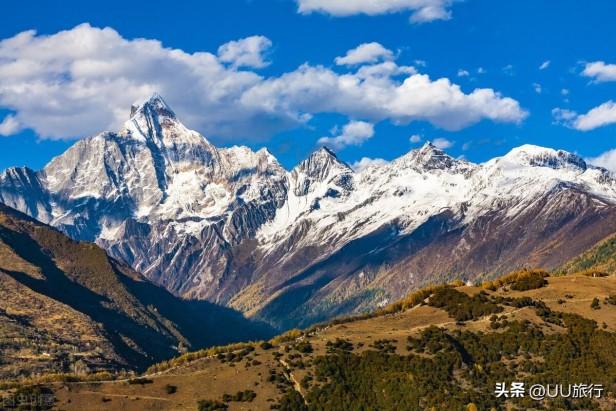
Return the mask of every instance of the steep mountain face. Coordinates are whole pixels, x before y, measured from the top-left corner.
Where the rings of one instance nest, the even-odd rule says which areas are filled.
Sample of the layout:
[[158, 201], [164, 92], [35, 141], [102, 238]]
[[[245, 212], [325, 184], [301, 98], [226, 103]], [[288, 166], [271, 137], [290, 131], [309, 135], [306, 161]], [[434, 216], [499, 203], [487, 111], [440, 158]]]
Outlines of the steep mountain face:
[[616, 181], [606, 170], [589, 166], [579, 156], [561, 151], [526, 145], [481, 165], [453, 158], [429, 143], [386, 165], [355, 172], [326, 148], [322, 147], [288, 173], [266, 149], [256, 152], [244, 147], [216, 148], [199, 134], [184, 127], [159, 95], [132, 109], [130, 119], [121, 131], [81, 140], [39, 172], [11, 168], [0, 176], [0, 201], [64, 231], [73, 238], [95, 241], [111, 254], [177, 295], [226, 304], [284, 328], [323, 320], [334, 315], [374, 308], [426, 283], [456, 275], [468, 280], [490, 276], [529, 264], [554, 268], [616, 230]]
[[113, 256], [124, 261], [149, 278], [179, 295], [223, 301], [228, 297], [227, 284], [233, 289], [242, 286], [243, 277], [226, 279], [234, 249], [245, 239], [253, 237], [261, 224], [274, 216], [276, 209], [283, 204], [286, 194], [286, 172], [266, 149], [255, 153], [243, 146], [218, 150], [199, 134], [185, 128], [159, 95], [155, 95], [139, 107], [133, 107], [131, 118], [119, 133], [104, 133], [80, 141], [37, 173], [24, 168], [7, 170], [0, 178], [0, 201], [60, 229], [75, 239], [98, 242]]
[[154, 285], [125, 265], [107, 256], [104, 251], [94, 244], [74, 241], [58, 231], [0, 204], [0, 341], [3, 347], [0, 357], [0, 378], [46, 372], [80, 372], [109, 369], [140, 369], [157, 360], [169, 358], [186, 349], [240, 340], [260, 338], [269, 335], [268, 327], [247, 321], [240, 313], [202, 301], [185, 301]]
[[[523, 145], [504, 156], [480, 165], [454, 159], [429, 144], [385, 166], [371, 168], [353, 176], [351, 193], [341, 196], [314, 195], [321, 207], [290, 215], [279, 212], [273, 222], [266, 224], [261, 232], [266, 264], [269, 268], [257, 285], [271, 299], [254, 307], [243, 306], [244, 301], [252, 299], [252, 288], [247, 289], [233, 301], [235, 307], [252, 310], [260, 318], [277, 319], [282, 327], [321, 321], [331, 316], [387, 303], [414, 288], [455, 277], [471, 280], [490, 277], [521, 266], [555, 267], [616, 230], [615, 181], [607, 171], [589, 166], [578, 157], [565, 152]], [[320, 193], [324, 193], [336, 185], [331, 183], [322, 185]], [[296, 272], [294, 276], [284, 278], [285, 272]]]

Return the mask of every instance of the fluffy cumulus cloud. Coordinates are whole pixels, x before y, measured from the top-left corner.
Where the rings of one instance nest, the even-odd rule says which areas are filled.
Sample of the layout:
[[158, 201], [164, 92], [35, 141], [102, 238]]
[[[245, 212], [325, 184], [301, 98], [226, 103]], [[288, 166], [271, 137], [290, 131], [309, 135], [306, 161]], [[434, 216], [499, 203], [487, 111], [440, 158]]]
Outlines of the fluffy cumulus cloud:
[[589, 131], [601, 127], [616, 123], [616, 102], [610, 100], [590, 110], [584, 114], [578, 114], [577, 112], [570, 110], [558, 108], [553, 109], [552, 113], [556, 122], [580, 131]]
[[293, 71], [266, 78], [249, 68], [266, 64], [262, 54], [270, 45], [264, 38], [227, 43], [215, 54], [207, 52], [188, 53], [178, 49], [166, 48], [159, 41], [144, 39], [127, 40], [111, 28], [97, 28], [84, 24], [52, 35], [38, 35], [33, 31], [24, 32], [0, 42], [0, 107], [15, 113], [2, 121], [2, 132], [8, 134], [30, 127], [42, 138], [66, 138], [90, 135], [103, 130], [117, 130], [127, 118], [131, 105], [157, 91], [167, 100], [186, 125], [221, 140], [230, 138], [265, 139], [277, 132], [302, 126], [318, 113], [337, 113], [354, 119], [372, 123], [387, 120], [395, 124], [406, 124], [413, 121], [426, 121], [448, 130], [457, 130], [485, 119], [500, 122], [520, 122], [527, 114], [514, 99], [502, 96], [491, 88], [479, 88], [466, 92], [446, 78], [433, 79], [409, 66], [402, 66], [391, 60], [331, 68], [306, 63]]
[[420, 135], [416, 134], [410, 136], [409, 141], [414, 144], [418, 143], [422, 141], [422, 137]]
[[[226, 66], [214, 54], [203, 52], [190, 54], [178, 49], [165, 48], [159, 41], [143, 39], [126, 40], [111, 28], [100, 29], [84, 24], [52, 35], [38, 35], [33, 31], [27, 31], [0, 42], [0, 105], [16, 113], [15, 118], [22, 126], [34, 129], [41, 137], [60, 138], [89, 135], [104, 130], [116, 130], [128, 117], [131, 104], [159, 91], [173, 106], [189, 126], [212, 133], [263, 132], [268, 130], [253, 130], [254, 121], [260, 114], [258, 109], [239, 106], [233, 106], [244, 91], [261, 81], [261, 76], [249, 71], [240, 71]], [[266, 128], [265, 122], [256, 122]]]
[[373, 167], [378, 167], [383, 166], [389, 163], [388, 161], [381, 158], [372, 158], [364, 157], [354, 163], [350, 166], [357, 172], [361, 172], [368, 168]]
[[609, 170], [613, 173], [616, 173], [616, 149], [612, 149], [605, 152], [598, 156], [593, 158], [589, 158], [585, 159], [588, 163], [601, 167], [605, 168]]
[[527, 114], [515, 100], [503, 96], [491, 89], [476, 89], [468, 94], [464, 93], [458, 85], [452, 83], [446, 78], [432, 80], [426, 74], [412, 74], [400, 80], [396, 77], [382, 74], [382, 70], [374, 75], [363, 72], [364, 66], [355, 73], [338, 74], [327, 68], [317, 66], [303, 65], [295, 71], [276, 78], [266, 79], [250, 89], [243, 97], [242, 101], [248, 105], [261, 104], [268, 108], [272, 113], [287, 112], [334, 112], [374, 122], [388, 119], [398, 124], [407, 124], [412, 121], [423, 120], [448, 130], [458, 130], [484, 119], [503, 122], [518, 122], [524, 119]]
[[220, 61], [231, 64], [235, 67], [242, 67], [263, 68], [271, 63], [265, 59], [265, 53], [272, 47], [272, 42], [267, 37], [261, 36], [252, 36], [240, 40], [228, 42], [219, 47], [218, 52], [218, 56]]
[[316, 12], [323, 13], [338, 17], [355, 15], [359, 14], [372, 15], [378, 15], [409, 11], [411, 12], [410, 21], [416, 23], [430, 22], [436, 20], [447, 20], [451, 18], [451, 13], [450, 8], [455, 0], [341, 0], [297, 0], [299, 12], [306, 14]]
[[342, 131], [339, 135], [331, 137], [323, 137], [318, 140], [319, 144], [330, 146], [336, 149], [341, 149], [347, 146], [354, 145], [360, 145], [365, 141], [373, 137], [374, 133], [374, 126], [370, 123], [362, 121], [351, 121], [343, 127]]
[[616, 81], [616, 64], [607, 64], [602, 61], [592, 62], [586, 63], [583, 71], [581, 75], [592, 78], [596, 82], [605, 82]]
[[387, 49], [377, 42], [371, 42], [362, 44], [355, 48], [347, 51], [346, 56], [336, 57], [335, 62], [338, 65], [356, 65], [364, 63], [374, 63], [383, 60], [390, 60], [394, 57], [392, 51]]

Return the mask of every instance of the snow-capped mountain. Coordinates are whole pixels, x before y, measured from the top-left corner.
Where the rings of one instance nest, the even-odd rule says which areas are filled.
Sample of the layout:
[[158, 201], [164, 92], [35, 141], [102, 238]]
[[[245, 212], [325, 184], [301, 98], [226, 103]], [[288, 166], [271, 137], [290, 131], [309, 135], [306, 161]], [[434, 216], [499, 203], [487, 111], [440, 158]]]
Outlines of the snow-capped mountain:
[[556, 266], [616, 230], [616, 180], [606, 170], [588, 165], [572, 153], [527, 145], [480, 165], [455, 159], [428, 143], [388, 164], [355, 172], [327, 148], [320, 148], [289, 172], [265, 149], [255, 152], [245, 147], [216, 148], [201, 135], [184, 127], [161, 97], [156, 95], [132, 109], [130, 118], [118, 133], [107, 132], [79, 141], [37, 173], [26, 168], [10, 168], [0, 175], [0, 201], [58, 228], [77, 239], [94, 241], [154, 281], [179, 295], [227, 304], [283, 327], [303, 325], [335, 315], [375, 307], [428, 282], [459, 276], [468, 279], [509, 270], [524, 265]]

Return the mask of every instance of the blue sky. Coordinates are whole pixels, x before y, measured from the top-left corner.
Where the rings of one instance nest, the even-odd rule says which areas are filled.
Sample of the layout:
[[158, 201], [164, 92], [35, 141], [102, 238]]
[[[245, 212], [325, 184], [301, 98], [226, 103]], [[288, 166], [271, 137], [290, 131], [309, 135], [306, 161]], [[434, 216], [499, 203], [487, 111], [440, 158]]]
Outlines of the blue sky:
[[[290, 168], [326, 139], [346, 162], [353, 163], [364, 157], [391, 160], [427, 140], [438, 141], [450, 153], [479, 163], [528, 142], [572, 151], [588, 158], [607, 153], [599, 162], [614, 169], [616, 141], [616, 107], [608, 103], [616, 97], [615, 2], [607, 0], [582, 3], [575, 1], [524, 0], [516, 1], [470, 0], [455, 2], [444, 0], [408, 0], [409, 7], [366, 13], [364, 0], [351, 0], [347, 11], [328, 9], [321, 0], [233, 0], [198, 2], [151, 1], [146, 4], [133, 2], [30, 1], [5, 4], [0, 24], [0, 110], [0, 169], [15, 165], [27, 165], [37, 170], [80, 138], [121, 124], [122, 116], [128, 117], [131, 102], [159, 90], [181, 119], [218, 145], [246, 144], [254, 148], [267, 146], [285, 166]], [[375, 80], [360, 92], [375, 91], [377, 95], [363, 100], [341, 89], [328, 94], [327, 80], [342, 88], [346, 80], [358, 81], [359, 71], [385, 62], [397, 72]], [[336, 58], [361, 45], [378, 42], [382, 53], [355, 53], [357, 65], [336, 64]], [[411, 76], [428, 83], [407, 90], [401, 85]], [[95, 54], [72, 52], [84, 44], [87, 35]], [[427, 17], [413, 4], [433, 5]], [[491, 96], [472, 95], [475, 89], [490, 90]], [[434, 104], [443, 94], [454, 93], [454, 97]], [[182, 53], [181, 62], [175, 61], [172, 49]], [[134, 39], [159, 40], [159, 46]], [[14, 37], [27, 30], [36, 30], [28, 36]], [[91, 56], [103, 56], [94, 64]]]

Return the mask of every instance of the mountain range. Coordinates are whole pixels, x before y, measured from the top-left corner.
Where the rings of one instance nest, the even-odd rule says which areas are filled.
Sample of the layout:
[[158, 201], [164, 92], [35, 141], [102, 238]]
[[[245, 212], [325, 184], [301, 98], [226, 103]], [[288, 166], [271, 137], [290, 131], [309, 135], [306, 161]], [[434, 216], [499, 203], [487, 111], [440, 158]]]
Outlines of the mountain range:
[[524, 266], [556, 268], [616, 231], [616, 179], [607, 170], [589, 165], [576, 154], [526, 144], [480, 165], [454, 158], [429, 143], [389, 163], [355, 171], [326, 147], [320, 148], [288, 172], [266, 148], [256, 152], [246, 147], [217, 148], [200, 134], [185, 127], [159, 94], [131, 108], [130, 118], [119, 132], [106, 132], [80, 140], [38, 172], [24, 167], [9, 168], [0, 175], [0, 202], [52, 226], [76, 240], [95, 242], [117, 261], [121, 261], [156, 284], [181, 297], [226, 305], [281, 329], [306, 325], [340, 315], [366, 311], [385, 305], [424, 285], [456, 278], [471, 281], [488, 278]]

